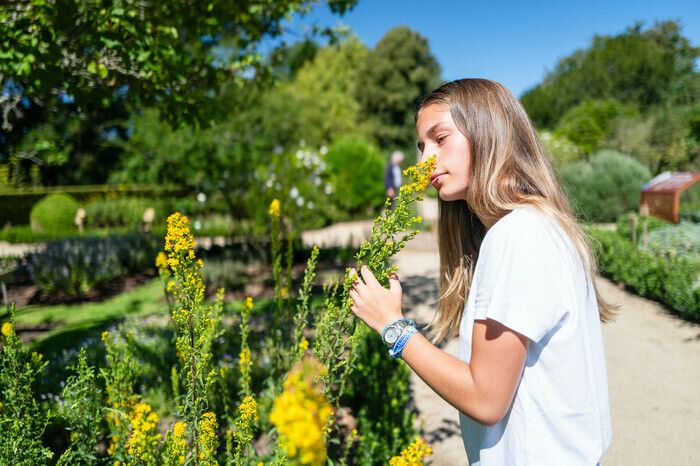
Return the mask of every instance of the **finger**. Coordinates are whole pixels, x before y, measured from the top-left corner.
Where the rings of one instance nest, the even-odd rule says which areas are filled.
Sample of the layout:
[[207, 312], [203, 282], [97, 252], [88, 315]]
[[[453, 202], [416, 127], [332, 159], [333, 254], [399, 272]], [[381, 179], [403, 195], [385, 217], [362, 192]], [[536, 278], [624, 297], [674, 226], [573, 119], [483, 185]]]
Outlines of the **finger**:
[[356, 268], [350, 268], [349, 271], [349, 276], [353, 278], [354, 279], [353, 284], [359, 284], [358, 282], [362, 283], [357, 272], [355, 269]]
[[362, 277], [364, 281], [367, 285], [380, 285], [368, 266], [364, 266], [363, 265], [360, 271], [362, 275]]
[[401, 293], [402, 290], [398, 276], [394, 273], [392, 273], [389, 278], [389, 285], [390, 291], [396, 293], [396, 292]]

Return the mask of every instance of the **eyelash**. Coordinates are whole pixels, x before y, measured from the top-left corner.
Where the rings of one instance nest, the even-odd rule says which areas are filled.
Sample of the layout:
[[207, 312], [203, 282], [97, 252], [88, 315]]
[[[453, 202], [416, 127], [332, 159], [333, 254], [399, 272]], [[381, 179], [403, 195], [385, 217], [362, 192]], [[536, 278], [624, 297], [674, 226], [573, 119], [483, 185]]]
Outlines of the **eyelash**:
[[445, 136], [441, 136], [437, 138], [436, 139], [436, 143], [437, 141], [438, 145], [441, 145], [447, 137], [446, 134]]

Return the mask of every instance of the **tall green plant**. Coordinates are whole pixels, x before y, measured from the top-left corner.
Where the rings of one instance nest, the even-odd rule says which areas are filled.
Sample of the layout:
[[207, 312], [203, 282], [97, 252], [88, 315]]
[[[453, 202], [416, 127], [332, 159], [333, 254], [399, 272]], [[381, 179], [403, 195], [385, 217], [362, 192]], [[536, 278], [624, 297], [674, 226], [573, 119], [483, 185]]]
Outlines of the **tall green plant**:
[[205, 305], [204, 300], [205, 289], [201, 270], [204, 264], [195, 257], [194, 247], [194, 239], [190, 231], [188, 218], [176, 213], [168, 217], [168, 230], [165, 243], [166, 269], [161, 274], [168, 280], [172, 279], [174, 284], [170, 287], [175, 299], [175, 304], [170, 314], [176, 331], [176, 350], [181, 365], [179, 386], [184, 390], [178, 401], [179, 414], [184, 418], [194, 446], [194, 464], [208, 464], [214, 461], [218, 437], [214, 434], [217, 424], [215, 414], [208, 411], [207, 391], [216, 380], [216, 373], [213, 369], [211, 348], [214, 340], [221, 332], [221, 315], [223, 303], [223, 290], [218, 291], [214, 305]]
[[53, 457], [52, 452], [42, 445], [41, 439], [50, 417], [40, 407], [34, 395], [35, 386], [47, 364], [40, 354], [31, 351], [21, 343], [14, 326], [14, 306], [10, 307], [10, 319], [2, 324], [0, 339], [0, 417], [0, 464], [20, 464], [24, 465], [45, 464]]

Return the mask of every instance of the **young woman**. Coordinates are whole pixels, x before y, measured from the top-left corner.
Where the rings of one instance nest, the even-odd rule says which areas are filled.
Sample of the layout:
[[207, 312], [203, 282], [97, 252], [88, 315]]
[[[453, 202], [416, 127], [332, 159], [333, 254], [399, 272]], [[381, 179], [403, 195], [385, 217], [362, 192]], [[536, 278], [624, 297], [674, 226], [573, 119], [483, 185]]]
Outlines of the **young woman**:
[[401, 307], [402, 293], [397, 276], [393, 276], [388, 290], [382, 287], [366, 266], [350, 292], [353, 312], [381, 335], [392, 356], [400, 357], [440, 396], [460, 411], [462, 436], [471, 465], [596, 465], [611, 441], [611, 428], [607, 381], [600, 322], [610, 319], [613, 308], [602, 300], [595, 287], [596, 261], [585, 235], [572, 214], [562, 187], [539, 143], [534, 128], [519, 101], [500, 84], [484, 79], [465, 79], [444, 84], [421, 102], [416, 118], [418, 145], [424, 159], [435, 153], [438, 162], [430, 180], [438, 192], [439, 215], [440, 295], [430, 333], [433, 342], [459, 334], [459, 359], [444, 352], [416, 331], [412, 322], [403, 318]]

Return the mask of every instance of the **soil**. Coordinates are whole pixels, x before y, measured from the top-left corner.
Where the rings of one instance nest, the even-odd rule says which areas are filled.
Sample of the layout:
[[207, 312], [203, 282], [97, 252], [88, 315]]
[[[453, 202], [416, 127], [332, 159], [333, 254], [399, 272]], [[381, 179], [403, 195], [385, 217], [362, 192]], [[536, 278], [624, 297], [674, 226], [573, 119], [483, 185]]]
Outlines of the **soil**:
[[156, 276], [154, 273], [142, 273], [131, 276], [123, 276], [101, 283], [94, 288], [80, 295], [70, 295], [64, 292], [45, 293], [41, 288], [34, 284], [26, 285], [9, 285], [7, 288], [7, 298], [9, 303], [15, 303], [16, 307], [19, 308], [29, 305], [46, 305], [73, 304], [87, 302], [100, 302], [112, 297], [131, 290], [147, 282]]

